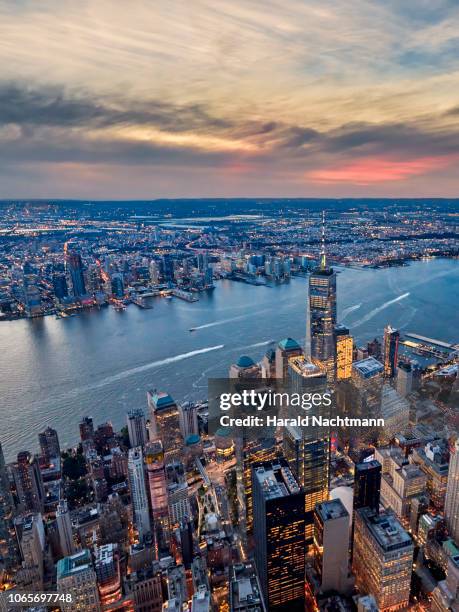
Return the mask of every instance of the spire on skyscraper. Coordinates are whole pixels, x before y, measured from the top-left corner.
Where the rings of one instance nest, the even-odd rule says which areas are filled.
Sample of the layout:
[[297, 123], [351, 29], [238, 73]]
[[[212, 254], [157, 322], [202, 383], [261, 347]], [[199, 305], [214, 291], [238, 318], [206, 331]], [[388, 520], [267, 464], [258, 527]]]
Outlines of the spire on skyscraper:
[[320, 269], [325, 271], [326, 267], [326, 263], [325, 240], [325, 211], [322, 211], [322, 215], [321, 236], [321, 240], [320, 263]]

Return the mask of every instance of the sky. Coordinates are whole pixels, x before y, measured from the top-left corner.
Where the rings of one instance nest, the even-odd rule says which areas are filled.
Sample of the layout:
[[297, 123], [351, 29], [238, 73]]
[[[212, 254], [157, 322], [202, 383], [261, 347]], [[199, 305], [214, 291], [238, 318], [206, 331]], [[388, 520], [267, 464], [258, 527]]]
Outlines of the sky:
[[0, 198], [153, 199], [163, 197], [459, 197], [459, 2], [453, 0], [95, 0], [0, 0]]

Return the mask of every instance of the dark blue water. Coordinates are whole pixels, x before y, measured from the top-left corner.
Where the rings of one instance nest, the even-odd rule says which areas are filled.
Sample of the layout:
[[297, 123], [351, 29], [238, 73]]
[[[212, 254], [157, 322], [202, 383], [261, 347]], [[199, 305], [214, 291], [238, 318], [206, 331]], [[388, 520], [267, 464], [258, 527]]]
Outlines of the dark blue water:
[[[167, 391], [178, 400], [205, 398], [208, 376], [225, 376], [229, 366], [239, 355], [246, 353], [259, 360], [271, 342], [289, 336], [304, 341], [307, 279], [296, 278], [275, 288], [257, 287], [229, 281], [219, 282], [216, 289], [192, 304], [175, 299], [156, 298], [153, 310], [142, 310], [132, 304], [124, 313], [109, 308], [59, 320], [52, 317], [32, 321], [24, 320], [0, 323], [0, 399], [2, 422], [0, 438], [9, 461], [21, 449], [37, 447], [37, 432], [49, 424], [58, 430], [62, 445], [74, 444], [78, 436], [78, 423], [83, 415], [92, 415], [97, 423], [110, 419], [117, 428], [124, 424], [125, 414], [131, 407], [144, 406], [146, 389], [155, 388]], [[382, 334], [385, 324], [445, 341], [459, 341], [457, 306], [459, 302], [459, 260], [439, 260], [415, 263], [407, 267], [378, 270], [345, 270], [338, 274], [338, 309], [341, 322], [350, 327], [359, 344]], [[198, 329], [192, 333], [188, 331], [192, 326]]]

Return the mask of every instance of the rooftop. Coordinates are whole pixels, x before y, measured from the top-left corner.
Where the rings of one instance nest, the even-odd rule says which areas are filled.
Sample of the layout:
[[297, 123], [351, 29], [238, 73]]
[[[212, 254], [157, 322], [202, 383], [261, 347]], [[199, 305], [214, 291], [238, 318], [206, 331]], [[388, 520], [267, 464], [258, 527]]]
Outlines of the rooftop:
[[289, 337], [280, 341], [278, 345], [282, 350], [296, 350], [301, 349], [300, 345], [293, 339]]
[[91, 555], [89, 549], [85, 549], [71, 556], [65, 557], [57, 562], [57, 578], [60, 579], [68, 577], [87, 570], [91, 565]]
[[410, 536], [392, 512], [386, 512], [377, 514], [369, 508], [362, 508], [356, 511], [362, 518], [373, 537], [382, 549], [387, 552], [407, 547], [414, 546]]
[[382, 363], [381, 363], [373, 357], [369, 357], [362, 360], [358, 361], [353, 364], [353, 369], [363, 378], [370, 378], [384, 371], [384, 367]]
[[264, 496], [266, 500], [285, 497], [299, 492], [300, 488], [286, 461], [275, 461], [263, 463], [254, 468], [254, 474], [261, 486]]
[[246, 355], [242, 355], [244, 356], [240, 356], [236, 363], [236, 365], [240, 368], [246, 368], [251, 367], [255, 365], [255, 363], [252, 358]]
[[235, 612], [242, 610], [246, 610], [249, 605], [252, 608], [258, 604], [261, 611], [262, 607], [262, 602], [259, 585], [256, 572], [255, 567], [252, 563], [240, 563], [233, 566], [233, 573], [231, 581], [231, 590], [230, 594], [231, 610]]
[[345, 518], [349, 518], [349, 515], [341, 500], [339, 499], [333, 499], [316, 505], [316, 511], [321, 518], [323, 522], [327, 521], [347, 517]]

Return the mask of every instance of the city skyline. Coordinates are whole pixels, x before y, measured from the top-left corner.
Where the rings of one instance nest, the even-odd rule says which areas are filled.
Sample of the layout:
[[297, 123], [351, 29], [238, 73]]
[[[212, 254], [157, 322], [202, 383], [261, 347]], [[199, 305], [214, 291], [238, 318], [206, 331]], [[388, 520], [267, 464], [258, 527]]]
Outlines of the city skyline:
[[195, 0], [187, 5], [137, 0], [129, 9], [110, 0], [58, 3], [52, 0], [38, 4], [0, 2], [0, 17], [2, 24], [0, 94], [1, 198], [117, 198], [269, 196], [350, 197], [454, 196], [458, 186], [459, 138], [457, 39], [459, 10], [453, 1], [382, 3], [375, 0], [358, 0], [351, 5], [338, 0], [323, 5], [316, 0], [258, 3]]

